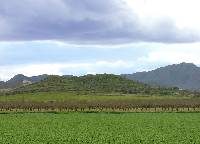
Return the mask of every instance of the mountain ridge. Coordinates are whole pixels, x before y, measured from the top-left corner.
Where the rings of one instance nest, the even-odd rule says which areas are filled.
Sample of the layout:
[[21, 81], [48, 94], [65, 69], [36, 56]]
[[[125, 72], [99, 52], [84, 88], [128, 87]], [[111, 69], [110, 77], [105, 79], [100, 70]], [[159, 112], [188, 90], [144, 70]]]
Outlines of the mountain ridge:
[[178, 87], [181, 89], [196, 90], [200, 90], [200, 67], [198, 67], [192, 63], [188, 63], [182, 62], [184, 63], [170, 65], [163, 67], [158, 68], [154, 70], [142, 72], [138, 72], [131, 74], [125, 74], [121, 75], [129, 79], [134, 80], [148, 84], [153, 85], [169, 87], [174, 87], [172, 86]]
[[39, 81], [46, 78], [47, 77], [49, 76], [45, 74], [36, 76], [28, 77], [22, 74], [18, 74], [14, 76], [14, 77], [7, 81], [6, 82], [2, 81], [0, 83], [0, 89], [11, 89], [19, 87], [25, 85], [31, 84], [36, 82], [40, 82]]
[[[178, 64], [174, 64], [158, 68], [154, 70], [141, 72], [137, 72], [132, 74], [124, 74], [120, 75], [120, 76], [128, 78], [128, 79], [151, 85], [151, 86], [172, 87], [177, 87], [181, 89], [192, 90], [200, 90], [200, 67], [199, 67], [192, 63], [186, 63], [185, 62]], [[23, 86], [23, 85], [27, 85], [41, 81], [48, 77], [49, 76], [45, 74], [36, 76], [29, 77], [25, 76], [22, 74], [18, 74], [9, 80], [5, 82], [4, 81], [0, 81], [0, 89], [12, 89]], [[63, 75], [63, 77], [73, 77], [73, 75]]]

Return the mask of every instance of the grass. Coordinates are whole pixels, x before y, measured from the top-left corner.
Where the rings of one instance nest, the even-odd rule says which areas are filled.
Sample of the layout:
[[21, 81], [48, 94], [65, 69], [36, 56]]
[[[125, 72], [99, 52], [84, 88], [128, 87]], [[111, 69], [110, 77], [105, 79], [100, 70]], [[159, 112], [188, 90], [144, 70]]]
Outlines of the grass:
[[72, 144], [81, 143], [87, 143], [102, 144], [111, 143], [115, 144], [128, 143], [132, 144], [147, 143], [180, 144], [200, 143], [200, 124], [200, 113], [121, 113], [117, 114], [109, 113], [61, 113], [57, 114], [49, 113], [26, 113], [22, 114], [0, 114], [0, 139], [1, 143], [17, 144], [30, 143], [60, 143], [58, 144], [67, 143]]
[[96, 95], [78, 95], [73, 93], [57, 92], [36, 92], [38, 93], [33, 93], [19, 94], [7, 96], [0, 96], [0, 102], [7, 102], [20, 101], [24, 101], [40, 102], [57, 101], [89, 101], [87, 102], [94, 101], [113, 101], [118, 100], [116, 101], [123, 100], [148, 100], [155, 99], [159, 100], [166, 99], [188, 99], [192, 98], [190, 97], [171, 96], [160, 96], [152, 95], [154, 96], [136, 95], [121, 95], [117, 94], [107, 95], [100, 95], [102, 94]]

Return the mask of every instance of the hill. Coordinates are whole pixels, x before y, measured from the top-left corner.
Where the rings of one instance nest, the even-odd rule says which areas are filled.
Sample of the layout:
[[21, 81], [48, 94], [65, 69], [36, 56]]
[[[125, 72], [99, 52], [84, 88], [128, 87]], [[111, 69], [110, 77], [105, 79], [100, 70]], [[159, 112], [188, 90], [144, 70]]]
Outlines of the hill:
[[182, 95], [183, 91], [179, 91], [178, 88], [172, 87], [174, 88], [172, 88], [150, 87], [149, 85], [134, 81], [128, 79], [120, 76], [119, 75], [105, 74], [99, 74], [95, 75], [87, 75], [78, 77], [74, 76], [73, 77], [59, 76], [49, 76], [45, 79], [39, 82], [24, 86], [21, 87], [14, 90], [13, 93], [36, 92], [67, 92], [79, 94], [135, 94], [152, 95], [156, 94], [157, 95]]
[[21, 74], [19, 74], [15, 76], [9, 80], [5, 82], [1, 81], [3, 82], [0, 82], [0, 89], [12, 89], [23, 86], [23, 85], [27, 85], [37, 82], [41, 81], [41, 80], [46, 78], [48, 75], [43, 74], [45, 75], [43, 75], [28, 77]]
[[158, 69], [146, 72], [139, 72], [132, 74], [122, 75], [125, 77], [131, 80], [137, 80], [137, 81], [152, 85], [164, 86], [169, 87], [178, 87], [182, 89], [195, 90], [199, 90], [200, 88], [200, 68], [195, 65], [191, 63], [183, 63], [179, 64], [175, 64], [164, 67], [158, 68]]

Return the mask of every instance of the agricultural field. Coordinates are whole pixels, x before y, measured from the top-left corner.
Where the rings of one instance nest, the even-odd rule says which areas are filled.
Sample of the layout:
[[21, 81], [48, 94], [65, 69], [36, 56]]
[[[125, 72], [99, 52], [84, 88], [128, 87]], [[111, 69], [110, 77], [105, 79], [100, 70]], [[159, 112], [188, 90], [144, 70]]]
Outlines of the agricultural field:
[[182, 96], [183, 97], [177, 96], [158, 96], [154, 95], [150, 96], [146, 95], [137, 95], [123, 94], [119, 95], [115, 94], [89, 95], [78, 95], [73, 93], [57, 92], [39, 92], [35, 93], [29, 93], [12, 95], [8, 95], [0, 96], [0, 113], [8, 111], [22, 112], [20, 111], [29, 112], [50, 112], [54, 111], [57, 112], [82, 111], [86, 112], [90, 111], [95, 112], [93, 111], [100, 112], [162, 112], [181, 112], [179, 111], [189, 112], [200, 111], [200, 98], [196, 97]]
[[86, 95], [82, 94], [78, 94], [63, 92], [37, 92], [35, 93], [29, 93], [10, 95], [4, 95], [0, 96], [0, 102], [13, 102], [17, 101], [38, 102], [58, 101], [60, 102], [65, 101], [110, 101], [127, 100], [125, 101], [134, 100], [150, 100], [155, 99], [159, 100], [166, 99], [190, 99], [193, 97], [187, 96], [174, 96], [168, 95], [164, 96], [154, 95], [148, 96], [150, 95], [130, 94], [88, 94]]
[[176, 87], [170, 87], [166, 88], [164, 87], [152, 86], [135, 81], [133, 81], [118, 75], [106, 74], [99, 74], [95, 75], [87, 75], [78, 77], [74, 76], [73, 77], [57, 76], [53, 75], [49, 76], [45, 79], [35, 83], [29, 85], [21, 86], [9, 91], [0, 93], [0, 111], [13, 111], [44, 112], [54, 111], [59, 112], [79, 111], [86, 112], [90, 111], [117, 112], [145, 112], [143, 111], [149, 112], [156, 111], [154, 112], [162, 111], [166, 112], [175, 111], [177, 112], [182, 111], [192, 112], [196, 111], [200, 111], [200, 93], [192, 91], [182, 90]]
[[108, 143], [115, 144], [120, 143], [135, 144], [146, 143], [153, 144], [151, 143], [176, 144], [189, 144], [200, 143], [200, 124], [200, 113], [18, 113], [14, 114], [0, 114], [0, 139], [1, 143], [17, 144], [30, 143], [60, 143], [58, 144], [67, 143], [72, 144], [85, 143], [104, 144]]

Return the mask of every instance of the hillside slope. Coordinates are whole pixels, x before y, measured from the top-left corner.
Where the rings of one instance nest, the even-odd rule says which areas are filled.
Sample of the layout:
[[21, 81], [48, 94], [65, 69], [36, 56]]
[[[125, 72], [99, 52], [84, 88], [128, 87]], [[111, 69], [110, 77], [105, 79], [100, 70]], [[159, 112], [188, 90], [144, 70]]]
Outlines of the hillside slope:
[[117, 75], [105, 74], [98, 74], [96, 75], [89, 75], [77, 77], [73, 76], [74, 77], [54, 76], [50, 76], [43, 80], [39, 82], [29, 85], [25, 86], [15, 89], [14, 93], [31, 92], [39, 92], [62, 91], [79, 94], [100, 94], [98, 93], [107, 94], [117, 94], [115, 93], [124, 94], [140, 94], [151, 95], [155, 94], [162, 95], [175, 95], [179, 94], [180, 91], [176, 88], [168, 88], [152, 87], [148, 86], [150, 85], [144, 84], [130, 80]]
[[155, 70], [147, 72], [140, 72], [132, 74], [122, 75], [129, 79], [134, 80], [153, 85], [165, 86], [169, 87], [173, 87], [173, 86], [181, 88], [181, 89], [198, 90], [200, 89], [200, 68], [195, 65], [191, 63], [180, 63], [182, 64], [177, 64], [171, 65], [164, 67], [159, 68]]
[[28, 85], [33, 83], [38, 82], [46, 78], [47, 78], [48, 75], [45, 74], [43, 75], [28, 77], [21, 74], [19, 74], [15, 76], [9, 80], [5, 82], [0, 82], [0, 89], [11, 89], [23, 86], [24, 85]]

